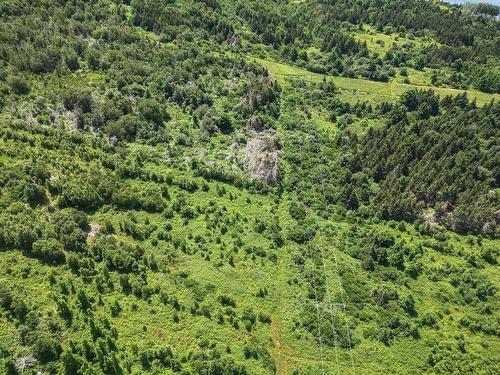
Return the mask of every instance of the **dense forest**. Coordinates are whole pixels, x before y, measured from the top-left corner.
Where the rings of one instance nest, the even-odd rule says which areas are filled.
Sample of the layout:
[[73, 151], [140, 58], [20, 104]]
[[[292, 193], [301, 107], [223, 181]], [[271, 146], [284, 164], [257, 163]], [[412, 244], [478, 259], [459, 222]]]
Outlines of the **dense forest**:
[[338, 0], [234, 0], [3, 0], [0, 9], [0, 374], [421, 374], [497, 374], [500, 370], [500, 305], [498, 301], [500, 242], [500, 38], [499, 7], [487, 4], [451, 5], [440, 1]]

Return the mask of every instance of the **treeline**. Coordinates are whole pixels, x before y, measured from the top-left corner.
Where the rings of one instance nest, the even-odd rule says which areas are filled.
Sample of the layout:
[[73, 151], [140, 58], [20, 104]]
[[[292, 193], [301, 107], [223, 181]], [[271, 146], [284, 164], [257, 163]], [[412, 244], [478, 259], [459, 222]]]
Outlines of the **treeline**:
[[[395, 67], [411, 66], [417, 69], [446, 67], [453, 72], [449, 75], [443, 71], [433, 84], [444, 84], [462, 88], [472, 86], [485, 92], [499, 92], [500, 74], [495, 67], [500, 57], [495, 37], [498, 33], [498, 22], [488, 18], [484, 19], [453, 7], [442, 9], [432, 3], [411, 0], [396, 3], [389, 1], [350, 2], [344, 1], [303, 2], [297, 3], [283, 1], [261, 2], [189, 1], [180, 3], [173, 1], [133, 1], [129, 4], [117, 0], [114, 7], [104, 3], [76, 5], [70, 2], [64, 2], [52, 12], [53, 5], [40, 0], [29, 5], [25, 3], [6, 3], [1, 11], [15, 19], [23, 9], [21, 22], [4, 22], [0, 27], [0, 34], [3, 41], [0, 55], [19, 69], [37, 73], [75, 71], [86, 66], [95, 69], [107, 70], [117, 63], [117, 56], [104, 47], [124, 43], [144, 44], [145, 40], [132, 31], [131, 26], [138, 26], [158, 34], [160, 42], [180, 42], [184, 44], [202, 41], [220, 43], [224, 48], [254, 50], [258, 53], [255, 42], [261, 42], [272, 47], [282, 59], [317, 72], [387, 81], [396, 74]], [[399, 46], [385, 56], [370, 55], [365, 43], [356, 40], [352, 34], [364, 24], [373, 25], [380, 32], [391, 31], [417, 38], [431, 32], [439, 42], [424, 49], [413, 46]], [[320, 47], [324, 57], [310, 61], [308, 51], [311, 46]], [[99, 24], [112, 14], [113, 23], [103, 28]], [[206, 103], [207, 97], [198, 91], [198, 101]], [[49, 23], [38, 15], [50, 13]], [[43, 39], [37, 31], [43, 26], [45, 32]], [[147, 51], [152, 47], [142, 45], [141, 51]], [[98, 44], [90, 44], [88, 39], [99, 40]], [[22, 47], [10, 48], [21, 42]], [[139, 53], [136, 58], [146, 61]], [[481, 66], [490, 60], [487, 67]], [[253, 33], [245, 31], [247, 26]]]
[[234, 30], [233, 26], [227, 18], [222, 16], [220, 5], [217, 0], [199, 0], [188, 2], [184, 6], [180, 6], [175, 0], [164, 1], [158, 0], [139, 1], [133, 0], [131, 4], [133, 11], [133, 21], [134, 25], [141, 26], [148, 30], [161, 34], [163, 41], [172, 41], [178, 37], [181, 39], [185, 38], [192, 39], [193, 37], [200, 38], [214, 37], [219, 42], [226, 41], [234, 34]]
[[426, 208], [434, 208], [437, 221], [459, 232], [480, 232], [498, 236], [498, 225], [495, 211], [499, 205], [499, 198], [495, 191], [499, 183], [500, 171], [496, 162], [496, 140], [499, 135], [497, 126], [500, 116], [500, 105], [496, 101], [479, 109], [468, 100], [465, 94], [454, 97], [439, 98], [431, 91], [412, 90], [403, 95], [400, 103], [389, 112], [387, 124], [379, 129], [370, 129], [359, 145], [359, 155], [361, 162], [356, 172], [362, 170], [370, 175], [381, 187], [373, 202], [377, 210], [385, 219], [416, 220]]
[[[500, 58], [498, 46], [495, 37], [499, 31], [498, 22], [488, 18], [480, 18], [458, 8], [449, 6], [444, 9], [431, 2], [409, 0], [404, 2], [382, 1], [321, 1], [293, 3], [284, 1], [240, 3], [236, 4], [236, 13], [266, 45], [271, 45], [281, 58], [316, 72], [386, 81], [395, 75], [394, 67], [409, 66], [422, 70], [425, 66], [437, 69], [446, 67], [453, 72], [447, 79], [442, 79], [437, 83], [466, 88], [470, 86], [488, 92], [497, 92], [500, 85], [500, 76], [495, 68], [496, 61]], [[366, 45], [356, 40], [353, 35], [358, 28], [362, 29], [364, 24], [373, 25], [378, 32], [396, 32], [414, 39], [431, 34], [438, 42], [423, 48], [412, 45], [399, 45], [384, 56], [369, 55]], [[320, 47], [324, 55], [310, 62], [308, 57], [311, 46]], [[494, 62], [486, 69], [482, 66], [489, 60]]]
[[376, 25], [380, 24], [384, 26], [389, 25], [398, 28], [402, 27], [406, 29], [415, 31], [430, 30], [434, 32], [441, 43], [448, 45], [459, 45], [472, 46], [478, 39], [491, 40], [498, 31], [499, 25], [493, 20], [482, 20], [464, 13], [457, 8], [451, 7], [443, 9], [433, 2], [424, 2], [416, 0], [408, 0], [396, 2], [385, 0], [365, 1], [323, 0], [318, 2], [322, 5], [319, 9], [325, 17], [328, 21], [347, 21], [353, 24], [366, 23]]
[[[455, 87], [472, 85], [478, 89], [488, 92], [498, 92], [500, 84], [500, 76], [495, 68], [491, 67], [486, 71], [477, 64], [485, 64], [490, 57], [496, 61], [500, 58], [498, 46], [495, 37], [499, 32], [499, 24], [493, 19], [485, 19], [474, 16], [453, 7], [442, 9], [435, 3], [410, 0], [402, 2], [382, 1], [361, 2], [333, 1], [323, 1], [323, 6], [314, 11], [317, 18], [324, 17], [325, 23], [339, 22], [344, 21], [357, 25], [365, 23], [375, 25], [380, 32], [389, 26], [402, 33], [410, 32], [417, 37], [427, 31], [431, 31], [436, 37], [440, 45], [435, 44], [423, 50], [416, 49], [412, 53], [413, 66], [417, 69], [424, 67], [430, 67], [437, 68], [445, 66], [452, 69], [454, 73], [448, 83]], [[473, 77], [470, 81], [467, 77]]]
[[[362, 217], [376, 212], [385, 220], [430, 221], [462, 233], [481, 233], [493, 236], [499, 235], [498, 217], [499, 197], [496, 192], [500, 179], [500, 171], [496, 162], [496, 140], [499, 136], [497, 124], [500, 118], [500, 103], [492, 102], [479, 108], [464, 95], [438, 97], [434, 92], [416, 89], [406, 92], [397, 103], [380, 103], [375, 106], [360, 102], [352, 104], [339, 100], [334, 86], [326, 82], [311, 84], [299, 80], [291, 82], [296, 92], [284, 98], [284, 108], [290, 108], [281, 115], [281, 123], [285, 133], [283, 158], [289, 168], [282, 185], [284, 189], [292, 192], [295, 200], [292, 216], [299, 224], [290, 228], [290, 238], [299, 243], [308, 242], [315, 226], [306, 220], [308, 209], [340, 213], [344, 210], [358, 211]], [[312, 125], [308, 108], [312, 105], [329, 113], [329, 118], [341, 131], [334, 137]], [[385, 122], [381, 127], [366, 126], [371, 119]], [[364, 126], [367, 134], [359, 134], [359, 130], [353, 131], [353, 126]]]
[[[21, 2], [23, 12], [18, 12], [14, 2], [8, 2], [3, 10], [6, 16], [0, 27], [1, 50], [0, 85], [0, 105], [14, 117], [32, 119], [34, 123], [46, 126], [54, 123], [75, 130], [98, 132], [107, 136], [111, 144], [136, 141], [153, 145], [168, 144], [172, 151], [168, 162], [175, 167], [183, 166], [190, 168], [195, 164], [186, 163], [183, 152], [195, 153], [199, 142], [210, 143], [210, 139], [222, 135], [242, 144], [254, 133], [250, 123], [258, 121], [260, 131], [274, 127], [279, 113], [279, 87], [264, 69], [233, 54], [220, 54], [216, 52], [230, 47], [227, 38], [236, 37], [233, 32], [220, 25], [218, 20], [227, 20], [216, 1], [188, 2], [184, 4], [157, 2], [109, 2], [85, 3], [63, 2], [57, 6], [53, 3], [38, 1], [28, 5]], [[238, 181], [239, 186], [247, 185], [260, 190], [266, 190], [265, 186], [249, 181], [243, 164], [238, 171], [222, 172], [231, 169], [227, 164], [198, 169], [200, 175], [226, 181]], [[171, 120], [175, 113], [178, 108], [182, 115], [192, 117], [185, 126], [173, 125]], [[161, 44], [134, 24], [160, 34]], [[38, 90], [42, 85], [52, 94], [39, 99]], [[170, 48], [165, 42], [177, 39], [182, 42], [175, 48]], [[19, 99], [31, 104], [21, 107], [15, 106]], [[172, 33], [171, 38], [165, 39], [165, 33]], [[45, 22], [47, 12], [52, 15]], [[43, 36], [38, 30], [45, 29]]]

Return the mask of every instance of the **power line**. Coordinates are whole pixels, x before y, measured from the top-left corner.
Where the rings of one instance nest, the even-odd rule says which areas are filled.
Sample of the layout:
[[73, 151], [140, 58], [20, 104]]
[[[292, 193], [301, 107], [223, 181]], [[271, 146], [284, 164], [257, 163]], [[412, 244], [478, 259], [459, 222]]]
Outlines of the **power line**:
[[[354, 374], [354, 360], [352, 352], [352, 345], [351, 334], [347, 314], [347, 305], [345, 297], [345, 291], [339, 271], [336, 250], [333, 246], [333, 253], [335, 269], [335, 273], [338, 281], [340, 294], [342, 302], [341, 304], [334, 304], [331, 302], [332, 298], [328, 285], [328, 278], [326, 270], [326, 265], [323, 245], [320, 247], [321, 251], [323, 271], [325, 276], [326, 292], [326, 296], [330, 301], [327, 305], [329, 309], [332, 320], [332, 329], [334, 332], [334, 338], [336, 334], [334, 321], [333, 306], [341, 306], [342, 308], [345, 321], [347, 339], [349, 347], [350, 360], [351, 368]], [[328, 204], [325, 191], [325, 177], [321, 166], [325, 164], [320, 162], [321, 179], [321, 183], [323, 202], [326, 206]], [[315, 127], [314, 137], [316, 142], [318, 155], [321, 155], [321, 150], [318, 139], [318, 131]], [[319, 230], [321, 227], [319, 217], [316, 215]], [[335, 355], [338, 357], [338, 350], [335, 342]], [[339, 372], [338, 363], [338, 358], [337, 360], [337, 373]]]
[[[319, 253], [321, 257], [321, 266], [324, 277], [325, 285], [325, 294], [323, 297], [324, 301], [319, 301], [318, 292], [317, 281], [308, 276], [304, 269], [304, 263], [299, 266], [305, 278], [314, 289], [314, 295], [316, 311], [316, 318], [317, 330], [316, 339], [318, 343], [320, 352], [320, 357], [321, 373], [324, 374], [324, 364], [323, 341], [322, 331], [323, 309], [327, 309], [331, 319], [333, 342], [337, 374], [340, 374], [338, 339], [336, 327], [336, 316], [334, 309], [338, 308], [343, 312], [345, 323], [347, 340], [349, 348], [350, 362], [352, 373], [355, 373], [354, 361], [352, 351], [352, 341], [348, 318], [345, 291], [339, 271], [337, 255], [335, 247], [333, 247], [333, 252], [334, 268], [337, 279], [341, 303], [334, 302], [330, 286], [326, 264], [325, 250], [321, 243], [319, 243]], [[315, 267], [318, 267], [314, 261], [313, 244], [312, 239], [318, 235], [318, 242], [320, 242], [322, 226], [318, 213], [314, 211], [316, 224], [318, 229], [318, 234], [308, 233], [308, 255], [315, 265]], [[310, 141], [316, 150], [317, 155], [321, 155], [321, 149], [318, 134], [318, 129], [312, 125], [314, 132], [310, 134]], [[328, 205], [325, 189], [325, 177], [322, 168], [320, 164], [321, 194], [322, 201], [325, 205]], [[306, 108], [304, 96], [302, 98], [302, 110]]]

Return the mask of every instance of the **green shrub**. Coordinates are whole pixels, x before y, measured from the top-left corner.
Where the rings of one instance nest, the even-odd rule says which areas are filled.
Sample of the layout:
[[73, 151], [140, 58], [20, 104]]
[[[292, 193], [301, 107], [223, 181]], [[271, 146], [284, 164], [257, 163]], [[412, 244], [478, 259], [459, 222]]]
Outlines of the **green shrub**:
[[61, 263], [65, 261], [65, 254], [63, 249], [63, 245], [57, 240], [53, 238], [48, 239], [40, 239], [34, 242], [32, 249], [32, 254], [36, 257], [46, 262], [55, 264], [56, 263]]
[[29, 84], [24, 78], [16, 76], [15, 76], [8, 78], [8, 83], [11, 90], [14, 94], [19, 95], [27, 95], [31, 90], [31, 88]]
[[56, 342], [53, 338], [42, 336], [35, 341], [33, 348], [33, 353], [35, 357], [42, 363], [46, 363], [57, 360], [61, 351], [60, 344]]

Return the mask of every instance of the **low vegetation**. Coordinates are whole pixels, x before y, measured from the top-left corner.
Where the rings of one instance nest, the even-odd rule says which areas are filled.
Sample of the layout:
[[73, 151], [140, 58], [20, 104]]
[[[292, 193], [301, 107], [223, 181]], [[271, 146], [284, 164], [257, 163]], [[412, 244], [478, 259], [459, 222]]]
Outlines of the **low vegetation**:
[[310, 374], [463, 373], [496, 374], [500, 365], [499, 258], [498, 125], [499, 121], [497, 23], [491, 18], [492, 8], [456, 7], [440, 3], [405, 0], [396, 7], [392, 1], [291, 1], [161, 0], [37, 1], [9, 0], [0, 4], [0, 289], [0, 374]]

